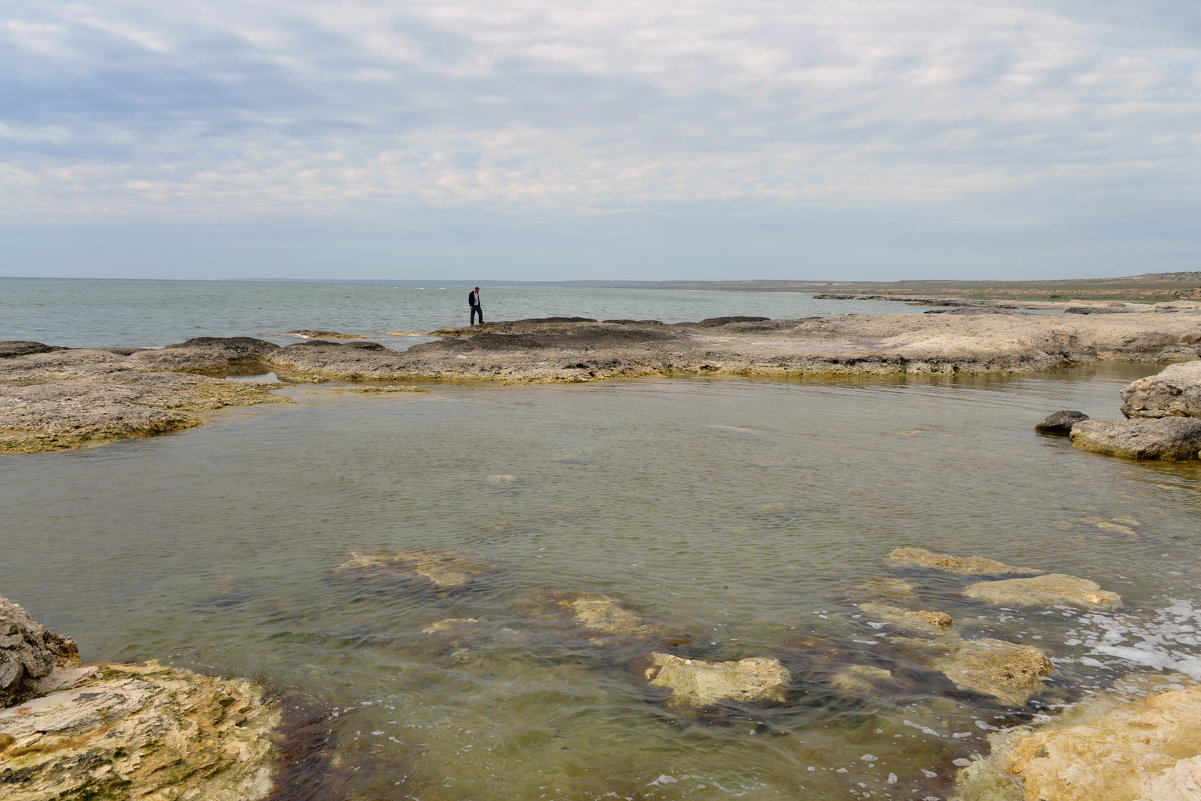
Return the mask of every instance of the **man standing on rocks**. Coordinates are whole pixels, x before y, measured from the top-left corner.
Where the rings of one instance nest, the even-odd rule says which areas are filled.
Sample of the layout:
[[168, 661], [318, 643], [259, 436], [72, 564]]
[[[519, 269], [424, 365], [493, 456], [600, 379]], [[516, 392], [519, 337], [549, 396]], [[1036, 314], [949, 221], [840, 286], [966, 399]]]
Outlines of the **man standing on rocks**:
[[480, 289], [477, 285], [469, 294], [468, 299], [470, 310], [470, 325], [474, 325], [478, 314], [480, 324], [484, 323], [479, 293]]

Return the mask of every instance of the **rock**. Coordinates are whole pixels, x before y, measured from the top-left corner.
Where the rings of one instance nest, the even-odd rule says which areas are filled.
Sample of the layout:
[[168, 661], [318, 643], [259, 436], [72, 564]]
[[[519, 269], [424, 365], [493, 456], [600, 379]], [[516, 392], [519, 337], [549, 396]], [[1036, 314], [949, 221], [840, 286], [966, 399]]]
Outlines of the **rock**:
[[916, 592], [917, 588], [914, 583], [900, 578], [885, 576], [870, 576], [850, 591], [849, 595], [872, 599], [879, 598], [894, 600], [917, 600]]
[[1042, 573], [1038, 569], [1016, 567], [991, 559], [980, 557], [960, 557], [944, 554], [939, 554], [925, 549], [908, 547], [900, 547], [893, 550], [888, 556], [889, 560], [903, 564], [936, 569], [963, 575], [996, 575], [1017, 573], [1021, 574]]
[[1113, 421], [1086, 420], [1075, 425], [1071, 432], [1072, 444], [1083, 449], [1105, 454], [1136, 459], [1154, 459], [1178, 461], [1201, 459], [1201, 420], [1176, 417], [1165, 417], [1158, 419], [1137, 419]]
[[778, 659], [767, 657], [753, 657], [727, 662], [713, 662], [656, 652], [651, 654], [642, 674], [651, 686], [669, 690], [668, 707], [698, 710], [724, 702], [753, 703], [781, 703], [786, 701], [791, 674]]
[[475, 618], [446, 618], [426, 626], [422, 629], [422, 633], [429, 635], [445, 633], [457, 633], [475, 628], [481, 622]]
[[952, 616], [943, 612], [925, 610], [911, 611], [884, 604], [867, 602], [859, 604], [858, 608], [866, 614], [876, 619], [901, 628], [920, 631], [933, 632], [943, 632], [951, 628], [953, 624]]
[[1053, 665], [1042, 652], [1035, 648], [994, 639], [956, 639], [935, 641], [933, 647], [943, 653], [930, 663], [931, 667], [943, 673], [958, 687], [996, 698], [1003, 703], [1015, 707], [1023, 706], [1030, 698], [1044, 689], [1042, 678], [1053, 671]]
[[1089, 419], [1088, 415], [1079, 411], [1065, 410], [1052, 413], [1035, 426], [1035, 431], [1040, 434], [1060, 436], [1068, 436], [1071, 432], [1072, 427], [1077, 423]]
[[1188, 417], [1201, 417], [1201, 360], [1171, 365], [1156, 375], [1141, 378], [1124, 387], [1120, 392], [1123, 402], [1121, 410], [1127, 418], [1160, 418], [1173, 416]]
[[972, 583], [963, 589], [963, 595], [992, 605], [1011, 606], [1056, 606], [1069, 605], [1088, 609], [1101, 608], [1118, 608], [1123, 601], [1117, 593], [1103, 590], [1093, 581], [1063, 574], [1048, 574], [1034, 577]]
[[[7, 707], [21, 702], [39, 693], [43, 689], [40, 685], [52, 676], [54, 672], [78, 664], [78, 650], [74, 641], [49, 631], [32, 619], [22, 607], [0, 596], [0, 707]], [[0, 731], [6, 730], [0, 725]]]
[[1158, 692], [1130, 701], [1104, 696], [1079, 705], [1050, 723], [990, 735], [991, 753], [959, 772], [956, 801], [1196, 801], [1201, 798], [1201, 686]]
[[653, 621], [638, 613], [618, 598], [596, 592], [559, 591], [520, 599], [512, 604], [513, 611], [571, 636], [581, 637], [596, 647], [613, 647], [657, 643], [665, 645], [677, 645], [690, 641], [689, 635]]
[[881, 683], [889, 681], [892, 677], [891, 671], [880, 667], [857, 664], [853, 664], [843, 668], [830, 677], [829, 683], [832, 688], [842, 694], [854, 698], [874, 694], [879, 691]]
[[65, 350], [66, 348], [30, 341], [22, 341], [6, 340], [0, 342], [0, 358], [5, 358]]
[[337, 571], [369, 579], [416, 579], [428, 584], [431, 589], [440, 592], [463, 589], [481, 577], [493, 572], [494, 568], [478, 552], [462, 549], [420, 550], [396, 550], [352, 552], [348, 560], [337, 567]]
[[215, 679], [150, 663], [145, 665], [106, 665], [100, 675], [80, 687], [53, 693], [0, 712], [0, 729], [6, 736], [7, 748], [0, 739], [0, 789], [5, 801], [64, 801], [68, 799], [176, 799], [180, 801], [257, 801], [271, 793], [278, 757], [272, 734], [282, 718], [276, 706], [264, 701], [262, 690], [246, 681]]

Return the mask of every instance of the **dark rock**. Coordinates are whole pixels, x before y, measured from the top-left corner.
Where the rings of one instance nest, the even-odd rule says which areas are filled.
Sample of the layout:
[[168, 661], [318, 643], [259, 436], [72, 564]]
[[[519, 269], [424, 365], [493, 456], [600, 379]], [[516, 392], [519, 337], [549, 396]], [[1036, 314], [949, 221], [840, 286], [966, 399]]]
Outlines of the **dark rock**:
[[70, 666], [78, 662], [78, 650], [74, 641], [49, 631], [33, 620], [23, 608], [0, 596], [0, 708], [17, 704], [39, 693], [38, 683], [57, 669]]
[[9, 341], [0, 341], [0, 358], [5, 358], [58, 351], [67, 349], [59, 346], [53, 346], [31, 341]]
[[1082, 412], [1073, 410], [1063, 410], [1051, 414], [1035, 426], [1035, 431], [1041, 434], [1060, 436], [1069, 436], [1073, 426], [1077, 423], [1089, 419], [1089, 416]]
[[181, 343], [165, 346], [164, 350], [173, 349], [191, 349], [211, 351], [229, 360], [253, 360], [279, 349], [279, 345], [252, 337], [195, 337]]
[[768, 321], [772, 318], [759, 316], [726, 316], [720, 317], [708, 318], [688, 325], [700, 327], [718, 327], [734, 323], [741, 323], [764, 322]]
[[384, 351], [388, 350], [384, 345], [374, 342], [361, 342], [357, 341], [341, 342], [335, 342], [318, 339], [314, 339], [288, 345], [286, 349], [298, 349], [321, 348], [347, 350], [372, 351]]

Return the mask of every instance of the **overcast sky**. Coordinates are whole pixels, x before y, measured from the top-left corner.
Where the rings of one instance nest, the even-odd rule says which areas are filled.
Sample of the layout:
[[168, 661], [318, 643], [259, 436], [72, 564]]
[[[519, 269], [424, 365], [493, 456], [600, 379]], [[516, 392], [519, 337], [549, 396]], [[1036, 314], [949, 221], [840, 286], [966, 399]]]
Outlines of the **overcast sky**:
[[0, 0], [0, 275], [550, 279], [593, 278], [1081, 278], [1201, 268], [1201, 3], [1196, 0], [604, 0], [404, 0], [400, 2], [133, 0], [94, 2]]

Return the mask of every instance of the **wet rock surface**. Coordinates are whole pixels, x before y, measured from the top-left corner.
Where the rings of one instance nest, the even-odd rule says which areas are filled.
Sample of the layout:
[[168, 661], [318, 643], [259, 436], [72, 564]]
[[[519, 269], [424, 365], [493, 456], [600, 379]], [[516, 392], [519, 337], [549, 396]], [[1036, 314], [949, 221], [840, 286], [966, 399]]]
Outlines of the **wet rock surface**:
[[382, 581], [395, 580], [417, 581], [432, 591], [447, 592], [465, 589], [479, 579], [493, 572], [493, 566], [478, 552], [462, 549], [429, 549], [423, 550], [381, 549], [372, 551], [352, 552], [347, 560], [337, 567], [336, 571], [360, 579]]
[[[991, 736], [991, 753], [960, 772], [955, 801], [1193, 801], [1201, 797], [1201, 685], [1180, 689], [1153, 691], [1133, 701], [1101, 696], [1080, 704], [1062, 716], [1046, 724], [1011, 731]], [[1163, 677], [1147, 681], [1152, 686], [1165, 684]]]
[[1036, 569], [1011, 566], [999, 561], [979, 556], [958, 557], [953, 555], [937, 553], [926, 549], [910, 547], [901, 547], [893, 550], [887, 558], [892, 562], [905, 565], [929, 568], [962, 575], [1036, 574], [1043, 572]]
[[972, 583], [963, 589], [963, 595], [992, 605], [1025, 607], [1056, 606], [1065, 605], [1088, 609], [1103, 608], [1113, 609], [1121, 606], [1123, 599], [1116, 593], [1102, 589], [1098, 584], [1090, 580], [1063, 574], [1047, 574], [1034, 577]]
[[1134, 459], [1184, 461], [1201, 458], [1201, 420], [1178, 417], [1165, 417], [1157, 419], [1136, 419], [1107, 421], [1089, 420], [1078, 423], [1071, 429], [1071, 441], [1074, 446], [1094, 452]]
[[886, 604], [869, 602], [859, 604], [858, 608], [869, 616], [879, 621], [904, 629], [932, 632], [942, 632], [952, 628], [953, 618], [945, 612], [926, 610], [908, 610]]
[[781, 703], [786, 700], [792, 675], [779, 660], [771, 657], [750, 657], [735, 661], [714, 662], [657, 652], [651, 654], [640, 671], [650, 686], [667, 690], [670, 694], [666, 704], [674, 709], [697, 711], [725, 702], [750, 703]]
[[683, 644], [691, 639], [688, 634], [652, 620], [636, 611], [620, 599], [598, 592], [561, 591], [541, 594], [517, 600], [511, 606], [514, 613], [573, 637], [580, 638], [597, 647], [633, 646], [654, 643], [666, 645]]
[[0, 749], [0, 796], [7, 801], [60, 801], [64, 799], [178, 799], [182, 801], [254, 801], [270, 795], [278, 765], [273, 733], [280, 721], [279, 709], [264, 701], [262, 690], [247, 681], [215, 679], [150, 663], [143, 665], [108, 665], [81, 686], [52, 693], [0, 711]]
[[928, 664], [946, 676], [958, 687], [992, 697], [1011, 707], [1021, 707], [1044, 689], [1043, 678], [1053, 672], [1052, 664], [1043, 652], [1033, 647], [990, 638], [974, 639], [940, 638], [928, 642], [927, 646], [936, 654]]
[[1072, 428], [1076, 423], [1089, 419], [1088, 415], [1082, 412], [1073, 410], [1063, 410], [1051, 414], [1035, 426], [1035, 431], [1040, 434], [1056, 436], [1069, 436]]
[[[78, 650], [74, 641], [50, 631], [36, 622], [20, 605], [0, 596], [0, 708], [19, 703], [40, 693], [53, 674], [78, 663]], [[1, 725], [0, 732], [6, 731]]]
[[1193, 361], [1169, 366], [1157, 374], [1136, 380], [1121, 390], [1122, 405], [1121, 410], [1127, 418], [1201, 417], [1201, 361]]

